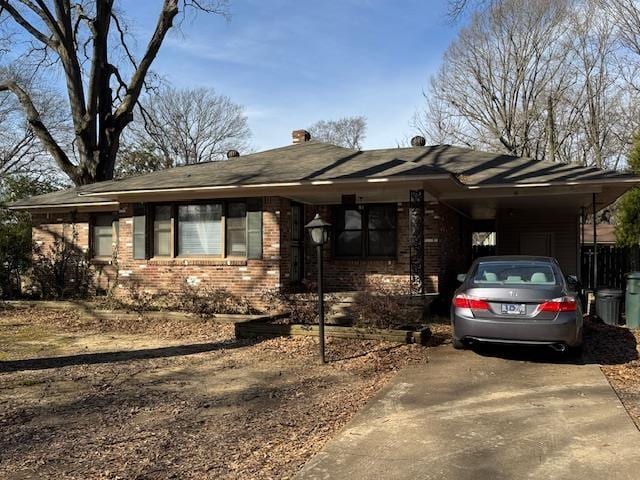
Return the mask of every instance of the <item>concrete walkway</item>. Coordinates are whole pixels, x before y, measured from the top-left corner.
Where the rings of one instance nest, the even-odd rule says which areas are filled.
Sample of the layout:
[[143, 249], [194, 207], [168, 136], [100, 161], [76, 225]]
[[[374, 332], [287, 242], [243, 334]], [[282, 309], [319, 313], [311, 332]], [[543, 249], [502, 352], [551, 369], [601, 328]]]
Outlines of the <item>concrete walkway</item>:
[[503, 351], [488, 348], [479, 353], [469, 351], [457, 352], [449, 345], [434, 349], [430, 365], [404, 370], [359, 413], [336, 438], [306, 464], [296, 479], [453, 479], [457, 480], [542, 479], [596, 479], [636, 480], [640, 478], [640, 434], [597, 365], [554, 364], [558, 357], [506, 359]]

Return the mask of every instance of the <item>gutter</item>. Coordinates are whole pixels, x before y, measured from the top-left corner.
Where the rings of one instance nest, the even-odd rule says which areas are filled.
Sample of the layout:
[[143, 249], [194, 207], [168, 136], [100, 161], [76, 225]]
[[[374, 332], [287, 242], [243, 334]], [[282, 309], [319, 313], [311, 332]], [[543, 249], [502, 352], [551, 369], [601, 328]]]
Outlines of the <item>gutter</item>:
[[321, 180], [257, 184], [237, 185], [204, 186], [196, 187], [177, 187], [150, 189], [117, 190], [104, 192], [83, 192], [78, 195], [88, 197], [95, 196], [120, 195], [150, 193], [167, 193], [172, 192], [195, 191], [223, 190], [226, 189], [233, 190], [259, 188], [272, 188], [314, 186], [338, 185], [359, 184], [391, 183], [413, 181], [413, 182], [426, 180], [445, 179], [449, 178], [454, 181], [460, 186], [465, 187], [453, 174], [447, 173], [416, 176], [400, 176], [371, 178], [354, 180], [350, 179]]
[[5, 207], [11, 210], [23, 210], [46, 209], [54, 208], [75, 207], [82, 207], [105, 206], [118, 206], [120, 202], [113, 201], [108, 202], [95, 202], [73, 203], [52, 204], [30, 205], [21, 205], [11, 206]]

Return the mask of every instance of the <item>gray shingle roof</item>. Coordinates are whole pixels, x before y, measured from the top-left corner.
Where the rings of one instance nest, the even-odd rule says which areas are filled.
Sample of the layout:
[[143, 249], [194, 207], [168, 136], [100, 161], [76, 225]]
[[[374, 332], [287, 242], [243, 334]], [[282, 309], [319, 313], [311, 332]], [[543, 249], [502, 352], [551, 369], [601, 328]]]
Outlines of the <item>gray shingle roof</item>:
[[462, 183], [470, 186], [532, 184], [555, 182], [577, 182], [598, 180], [635, 178], [631, 175], [594, 168], [477, 151], [447, 145], [358, 151], [318, 142], [312, 141], [237, 157], [231, 160], [184, 166], [116, 181], [103, 182], [73, 190], [33, 198], [13, 205], [36, 205], [45, 202], [70, 202], [72, 193], [81, 194], [80, 201], [97, 201], [95, 194], [108, 192], [236, 185], [262, 184], [330, 180], [362, 180], [396, 176], [453, 175]]

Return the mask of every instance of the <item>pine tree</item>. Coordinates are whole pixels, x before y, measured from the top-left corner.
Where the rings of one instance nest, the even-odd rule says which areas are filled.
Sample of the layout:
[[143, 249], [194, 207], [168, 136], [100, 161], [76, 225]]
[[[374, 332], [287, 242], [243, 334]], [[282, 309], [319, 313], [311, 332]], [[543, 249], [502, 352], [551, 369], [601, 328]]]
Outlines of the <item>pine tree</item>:
[[[626, 193], [620, 200], [615, 231], [617, 243], [622, 246], [627, 246], [638, 245], [640, 242], [640, 187], [636, 187]], [[628, 167], [631, 173], [640, 175], [640, 132], [634, 136], [633, 143], [627, 159]]]

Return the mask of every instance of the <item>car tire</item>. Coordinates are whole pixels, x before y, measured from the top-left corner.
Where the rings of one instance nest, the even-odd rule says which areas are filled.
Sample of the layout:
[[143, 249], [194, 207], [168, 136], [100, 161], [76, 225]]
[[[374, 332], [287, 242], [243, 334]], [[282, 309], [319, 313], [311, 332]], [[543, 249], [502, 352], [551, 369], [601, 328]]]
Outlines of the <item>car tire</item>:
[[461, 350], [465, 349], [466, 347], [465, 343], [461, 340], [457, 339], [454, 337], [452, 340], [452, 344], [454, 349]]

